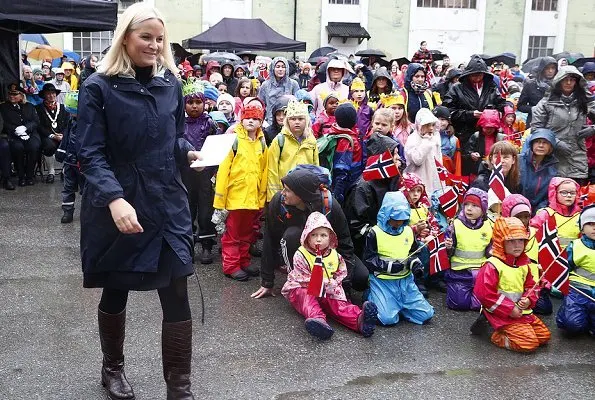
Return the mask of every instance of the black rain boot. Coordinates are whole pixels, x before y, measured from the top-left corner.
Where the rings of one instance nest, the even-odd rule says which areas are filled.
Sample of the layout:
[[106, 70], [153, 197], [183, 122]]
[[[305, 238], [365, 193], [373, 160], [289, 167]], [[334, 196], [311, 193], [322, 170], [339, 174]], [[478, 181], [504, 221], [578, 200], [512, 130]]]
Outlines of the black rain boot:
[[9, 178], [3, 178], [2, 181], [2, 187], [6, 190], [15, 190], [15, 187]]
[[191, 372], [192, 346], [192, 320], [170, 323], [162, 322], [162, 353], [164, 378], [167, 386], [167, 400], [195, 400], [190, 388], [191, 384], [190, 378]]
[[483, 312], [480, 313], [480, 314], [471, 326], [470, 328], [471, 334], [476, 335], [482, 335], [486, 333], [488, 329], [488, 322]]
[[114, 400], [131, 400], [135, 399], [134, 393], [124, 373], [124, 362], [123, 347], [125, 335], [125, 331], [126, 309], [118, 314], [108, 314], [98, 309], [98, 320], [100, 339], [103, 356], [103, 364], [101, 373], [102, 379], [102, 384], [105, 388], [109, 399]]
[[212, 245], [211, 243], [202, 243], [202, 251], [200, 256], [200, 260], [201, 264], [206, 265], [213, 264]]
[[249, 252], [251, 256], [259, 258], [262, 256], [262, 252], [255, 242], [252, 244], [251, 244], [249, 248]]
[[61, 223], [64, 224], [71, 223], [73, 222], [73, 218], [74, 210], [64, 210], [64, 213], [61, 219]]

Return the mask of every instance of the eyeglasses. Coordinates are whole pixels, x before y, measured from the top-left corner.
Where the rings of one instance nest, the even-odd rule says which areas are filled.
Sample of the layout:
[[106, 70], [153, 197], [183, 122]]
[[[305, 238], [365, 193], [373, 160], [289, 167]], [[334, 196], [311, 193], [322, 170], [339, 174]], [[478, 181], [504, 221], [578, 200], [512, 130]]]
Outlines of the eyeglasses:
[[566, 197], [575, 197], [577, 194], [577, 192], [573, 191], [562, 191], [558, 192], [561, 196]]

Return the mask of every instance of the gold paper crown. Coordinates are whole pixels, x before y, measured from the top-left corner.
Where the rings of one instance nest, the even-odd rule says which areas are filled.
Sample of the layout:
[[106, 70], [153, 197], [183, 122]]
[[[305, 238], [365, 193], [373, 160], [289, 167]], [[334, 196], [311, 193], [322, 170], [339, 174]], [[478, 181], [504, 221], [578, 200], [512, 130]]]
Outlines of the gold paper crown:
[[357, 77], [353, 79], [353, 80], [350, 87], [351, 91], [362, 90], [366, 91], [365, 90], [365, 84], [361, 78]]
[[379, 102], [384, 108], [388, 108], [392, 106], [393, 105], [405, 105], [405, 100], [402, 94], [398, 92], [394, 92], [388, 95], [384, 94], [380, 94], [380, 98]]
[[308, 105], [302, 102], [294, 101], [296, 100], [290, 100], [285, 110], [285, 114], [286, 118], [301, 116], [309, 117]]

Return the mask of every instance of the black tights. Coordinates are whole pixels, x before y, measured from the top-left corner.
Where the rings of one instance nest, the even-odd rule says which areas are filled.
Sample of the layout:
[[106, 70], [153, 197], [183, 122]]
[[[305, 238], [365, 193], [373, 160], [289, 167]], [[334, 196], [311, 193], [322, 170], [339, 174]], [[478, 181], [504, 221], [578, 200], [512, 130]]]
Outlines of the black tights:
[[[191, 320], [191, 314], [187, 289], [187, 278], [183, 277], [172, 282], [168, 287], [157, 289], [162, 308], [164, 322], [177, 322]], [[104, 288], [102, 294], [101, 300], [99, 304], [99, 309], [105, 313], [112, 314], [117, 314], [123, 311], [126, 307], [128, 296], [128, 290], [124, 290]]]

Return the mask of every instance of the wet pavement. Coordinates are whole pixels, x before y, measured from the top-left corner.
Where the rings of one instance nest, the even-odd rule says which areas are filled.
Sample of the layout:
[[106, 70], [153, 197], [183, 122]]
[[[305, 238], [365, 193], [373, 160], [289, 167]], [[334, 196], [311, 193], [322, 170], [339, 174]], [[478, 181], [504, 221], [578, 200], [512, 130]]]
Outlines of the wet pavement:
[[[430, 324], [420, 327], [406, 322], [390, 328], [378, 328], [372, 339], [365, 339], [332, 322], [337, 331], [330, 341], [321, 343], [310, 338], [303, 328], [303, 320], [282, 297], [253, 300], [248, 296], [259, 287], [257, 279], [246, 283], [233, 282], [222, 276], [218, 257], [217, 264], [196, 267], [205, 298], [205, 324], [200, 324], [201, 302], [196, 280], [191, 278], [189, 288], [195, 326], [193, 346], [193, 387], [197, 399], [434, 399], [511, 398], [540, 399], [592, 398], [595, 388], [595, 340], [587, 337], [569, 340], [556, 329], [553, 316], [543, 318], [553, 333], [550, 344], [533, 354], [518, 354], [497, 348], [489, 343], [489, 337], [471, 337], [467, 330], [477, 314], [447, 311], [443, 295], [432, 291], [430, 301], [437, 312]], [[101, 290], [83, 289], [78, 250], [78, 214], [73, 225], [60, 225], [60, 184], [58, 180], [54, 185], [40, 184], [10, 192], [0, 190], [0, 380], [0, 399], [105, 399], [99, 377], [101, 357], [96, 324], [96, 310]], [[139, 399], [165, 399], [165, 390], [161, 372], [160, 339], [160, 306], [156, 292], [136, 293], [130, 295], [125, 349], [127, 375]]]

